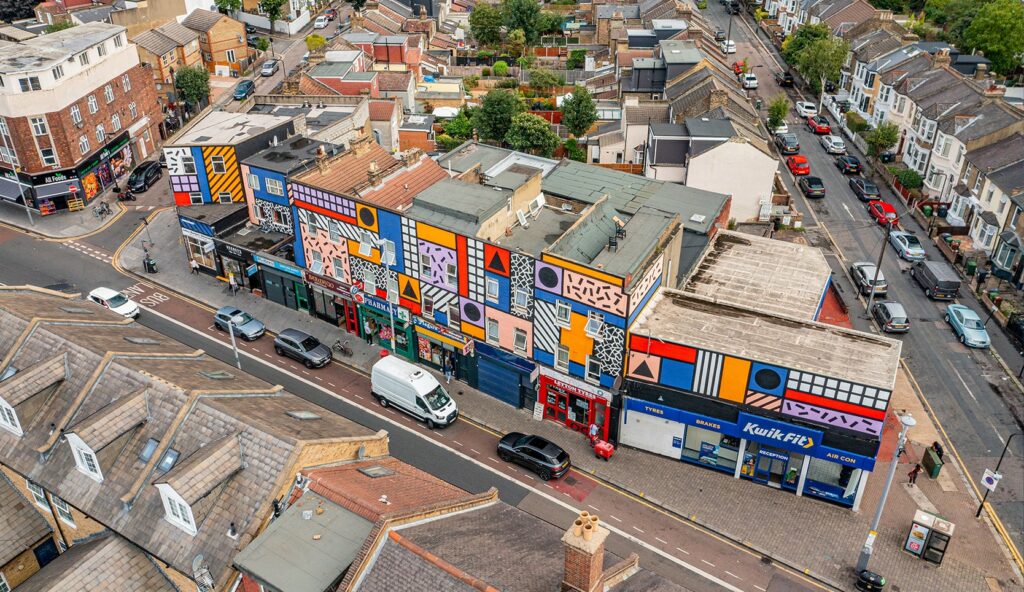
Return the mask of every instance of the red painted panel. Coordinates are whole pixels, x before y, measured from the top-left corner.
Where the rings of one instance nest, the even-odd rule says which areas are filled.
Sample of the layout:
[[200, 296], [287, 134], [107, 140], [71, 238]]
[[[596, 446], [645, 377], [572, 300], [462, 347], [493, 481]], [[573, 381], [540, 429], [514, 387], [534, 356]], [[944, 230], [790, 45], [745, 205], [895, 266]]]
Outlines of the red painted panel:
[[421, 314], [421, 307], [420, 303], [405, 299], [400, 297], [399, 300], [399, 305], [406, 308], [410, 310], [412, 314], [417, 315], [417, 316]]
[[885, 419], [885, 411], [866, 407], [797, 391], [787, 389], [785, 395], [786, 399], [814, 405], [843, 412], [879, 420]]
[[175, 204], [179, 206], [187, 206], [192, 205], [190, 195], [188, 192], [174, 192]]
[[484, 265], [486, 270], [509, 278], [510, 270], [510, 256], [509, 251], [489, 244], [484, 244]]
[[696, 359], [697, 350], [693, 348], [657, 340], [651, 340], [645, 337], [633, 335], [630, 340], [630, 349], [634, 351], [639, 351], [671, 359], [689, 363], [695, 363]]
[[468, 297], [468, 276], [467, 242], [464, 236], [456, 234], [456, 247], [458, 270], [458, 290], [460, 295], [464, 297]]
[[296, 199], [292, 202], [299, 208], [319, 213], [333, 219], [343, 221], [352, 225], [358, 225], [356, 220], [352, 217], [342, 215], [337, 212], [327, 209]]

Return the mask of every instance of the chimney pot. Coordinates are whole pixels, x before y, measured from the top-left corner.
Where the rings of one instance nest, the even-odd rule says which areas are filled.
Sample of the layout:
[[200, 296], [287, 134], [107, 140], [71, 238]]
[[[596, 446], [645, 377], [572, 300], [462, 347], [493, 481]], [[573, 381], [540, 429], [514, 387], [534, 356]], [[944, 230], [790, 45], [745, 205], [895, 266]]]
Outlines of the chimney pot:
[[593, 537], [594, 527], [592, 524], [588, 523], [583, 526], [583, 540], [590, 541]]
[[975, 80], [983, 80], [987, 77], [988, 69], [987, 64], [983, 63], [978, 63], [975, 71], [974, 76]]
[[580, 519], [574, 520], [573, 533], [576, 537], [582, 536], [583, 528], [583, 521]]

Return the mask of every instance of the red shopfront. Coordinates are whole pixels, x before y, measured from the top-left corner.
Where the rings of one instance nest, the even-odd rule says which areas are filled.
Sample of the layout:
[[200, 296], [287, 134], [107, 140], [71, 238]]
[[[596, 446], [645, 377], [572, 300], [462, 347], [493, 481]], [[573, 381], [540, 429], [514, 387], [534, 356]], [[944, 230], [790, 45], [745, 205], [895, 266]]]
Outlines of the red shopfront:
[[611, 420], [610, 406], [612, 399], [611, 393], [595, 386], [544, 367], [540, 367], [538, 382], [539, 388], [539, 400], [543, 405], [543, 417], [564, 425], [576, 431], [587, 434], [592, 423], [599, 427], [598, 436], [604, 440], [608, 439]]
[[350, 333], [359, 334], [358, 312], [356, 303], [352, 298], [351, 287], [345, 283], [329, 278], [314, 274], [304, 269], [304, 280], [310, 288], [314, 315], [322, 319], [337, 325]]

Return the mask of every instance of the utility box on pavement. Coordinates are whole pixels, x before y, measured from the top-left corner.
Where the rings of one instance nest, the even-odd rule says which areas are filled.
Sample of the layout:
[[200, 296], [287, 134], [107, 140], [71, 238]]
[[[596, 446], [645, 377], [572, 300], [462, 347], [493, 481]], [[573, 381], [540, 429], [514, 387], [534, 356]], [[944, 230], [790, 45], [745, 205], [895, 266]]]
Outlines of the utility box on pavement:
[[905, 551], [919, 558], [940, 565], [947, 550], [955, 528], [954, 524], [925, 511], [917, 510], [910, 530], [903, 545]]
[[922, 467], [929, 477], [933, 479], [937, 478], [941, 470], [943, 463], [933, 449], [929, 448], [925, 450], [921, 463]]

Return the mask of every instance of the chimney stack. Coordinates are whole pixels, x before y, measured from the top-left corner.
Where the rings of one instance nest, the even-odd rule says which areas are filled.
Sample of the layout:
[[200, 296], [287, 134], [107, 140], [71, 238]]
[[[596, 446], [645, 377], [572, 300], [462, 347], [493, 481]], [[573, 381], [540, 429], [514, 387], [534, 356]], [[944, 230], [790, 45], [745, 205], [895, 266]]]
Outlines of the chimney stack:
[[983, 63], [977, 63], [974, 75], [974, 80], [983, 80], [987, 77], [988, 73], [988, 68], [987, 64]]
[[717, 108], [725, 108], [728, 104], [728, 91], [721, 89], [716, 89], [711, 91], [709, 98], [709, 110], [713, 110]]
[[948, 48], [944, 48], [937, 51], [933, 58], [933, 65], [938, 66], [949, 66], [951, 63], [951, 59], [950, 52]]
[[583, 511], [562, 537], [564, 552], [564, 574], [562, 583], [560, 588], [561, 592], [595, 592], [603, 589], [604, 577], [603, 565], [604, 561], [604, 543], [609, 534], [608, 530], [600, 526], [598, 517]]
[[369, 164], [368, 171], [368, 181], [371, 186], [377, 185], [381, 181], [381, 176], [377, 164], [376, 159]]

